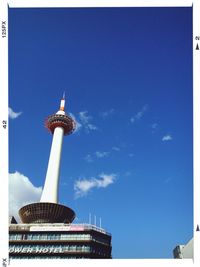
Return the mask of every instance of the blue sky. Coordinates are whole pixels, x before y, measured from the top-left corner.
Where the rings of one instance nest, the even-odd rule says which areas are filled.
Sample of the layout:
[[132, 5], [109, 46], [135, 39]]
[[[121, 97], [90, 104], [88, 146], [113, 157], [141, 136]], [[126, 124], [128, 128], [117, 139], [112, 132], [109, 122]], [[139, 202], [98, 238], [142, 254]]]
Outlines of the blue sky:
[[45, 178], [52, 137], [44, 127], [44, 119], [58, 110], [60, 98], [65, 89], [67, 100], [67, 112], [76, 118], [78, 128], [76, 132], [64, 139], [61, 167], [59, 199], [61, 203], [73, 208], [77, 215], [76, 223], [88, 222], [89, 213], [96, 216], [98, 225], [101, 216], [103, 227], [112, 233], [113, 258], [171, 258], [173, 248], [178, 244], [184, 244], [192, 237], [193, 219], [192, 189], [193, 183], [192, 158], [192, 8], [141, 8], [27, 9], [9, 9], [9, 105], [10, 109], [9, 142], [10, 199], [15, 203], [12, 210], [13, 214], [17, 206], [30, 201], [38, 201]]

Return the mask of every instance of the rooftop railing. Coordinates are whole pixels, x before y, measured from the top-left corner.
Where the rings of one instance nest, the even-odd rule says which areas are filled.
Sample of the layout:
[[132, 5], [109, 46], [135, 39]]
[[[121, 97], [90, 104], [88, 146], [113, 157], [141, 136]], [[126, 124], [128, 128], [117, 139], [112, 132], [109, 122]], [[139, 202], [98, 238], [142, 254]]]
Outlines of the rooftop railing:
[[9, 230], [14, 231], [14, 230], [19, 231], [61, 231], [61, 230], [66, 231], [77, 231], [92, 230], [103, 233], [108, 235], [112, 235], [104, 229], [95, 225], [85, 223], [79, 224], [73, 224], [55, 223], [51, 224], [47, 223], [42, 223], [40, 224], [10, 224], [9, 226]]

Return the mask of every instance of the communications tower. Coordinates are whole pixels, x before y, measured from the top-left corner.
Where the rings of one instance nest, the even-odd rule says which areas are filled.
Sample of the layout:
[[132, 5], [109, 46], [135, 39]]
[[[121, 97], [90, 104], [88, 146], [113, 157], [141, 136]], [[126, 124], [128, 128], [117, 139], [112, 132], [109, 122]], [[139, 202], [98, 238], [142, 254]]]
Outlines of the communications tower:
[[75, 214], [73, 210], [65, 206], [58, 203], [58, 193], [59, 177], [61, 156], [63, 139], [63, 136], [71, 134], [76, 128], [76, 123], [69, 115], [65, 113], [65, 98], [64, 93], [60, 103], [60, 109], [55, 114], [51, 115], [46, 119], [45, 124], [46, 128], [52, 133], [53, 137], [49, 160], [48, 165], [45, 182], [40, 202], [38, 203], [32, 203], [25, 206], [20, 209], [19, 212], [20, 217], [23, 223], [70, 223], [75, 219]]

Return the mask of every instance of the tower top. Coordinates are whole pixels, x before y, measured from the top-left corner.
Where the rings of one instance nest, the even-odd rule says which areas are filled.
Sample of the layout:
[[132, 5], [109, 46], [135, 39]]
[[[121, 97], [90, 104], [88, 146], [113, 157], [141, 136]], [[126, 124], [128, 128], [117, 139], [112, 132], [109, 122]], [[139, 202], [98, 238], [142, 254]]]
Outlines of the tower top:
[[64, 91], [63, 96], [60, 102], [60, 109], [59, 110], [56, 114], [66, 115], [65, 114], [65, 93]]
[[64, 91], [63, 96], [60, 102], [60, 106], [59, 110], [55, 114], [48, 116], [48, 117], [45, 122], [45, 126], [53, 135], [55, 127], [62, 127], [64, 130], [64, 135], [66, 135], [70, 134], [74, 131], [76, 127], [76, 123], [74, 119], [65, 112], [65, 93]]

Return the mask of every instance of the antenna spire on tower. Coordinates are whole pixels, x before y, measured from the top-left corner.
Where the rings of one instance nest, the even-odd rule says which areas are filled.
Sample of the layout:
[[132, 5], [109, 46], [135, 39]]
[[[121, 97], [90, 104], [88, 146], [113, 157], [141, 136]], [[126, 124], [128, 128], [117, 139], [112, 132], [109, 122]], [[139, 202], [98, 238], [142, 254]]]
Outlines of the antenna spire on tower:
[[63, 111], [65, 110], [65, 90], [63, 93], [63, 96], [61, 100], [60, 106], [60, 110]]

